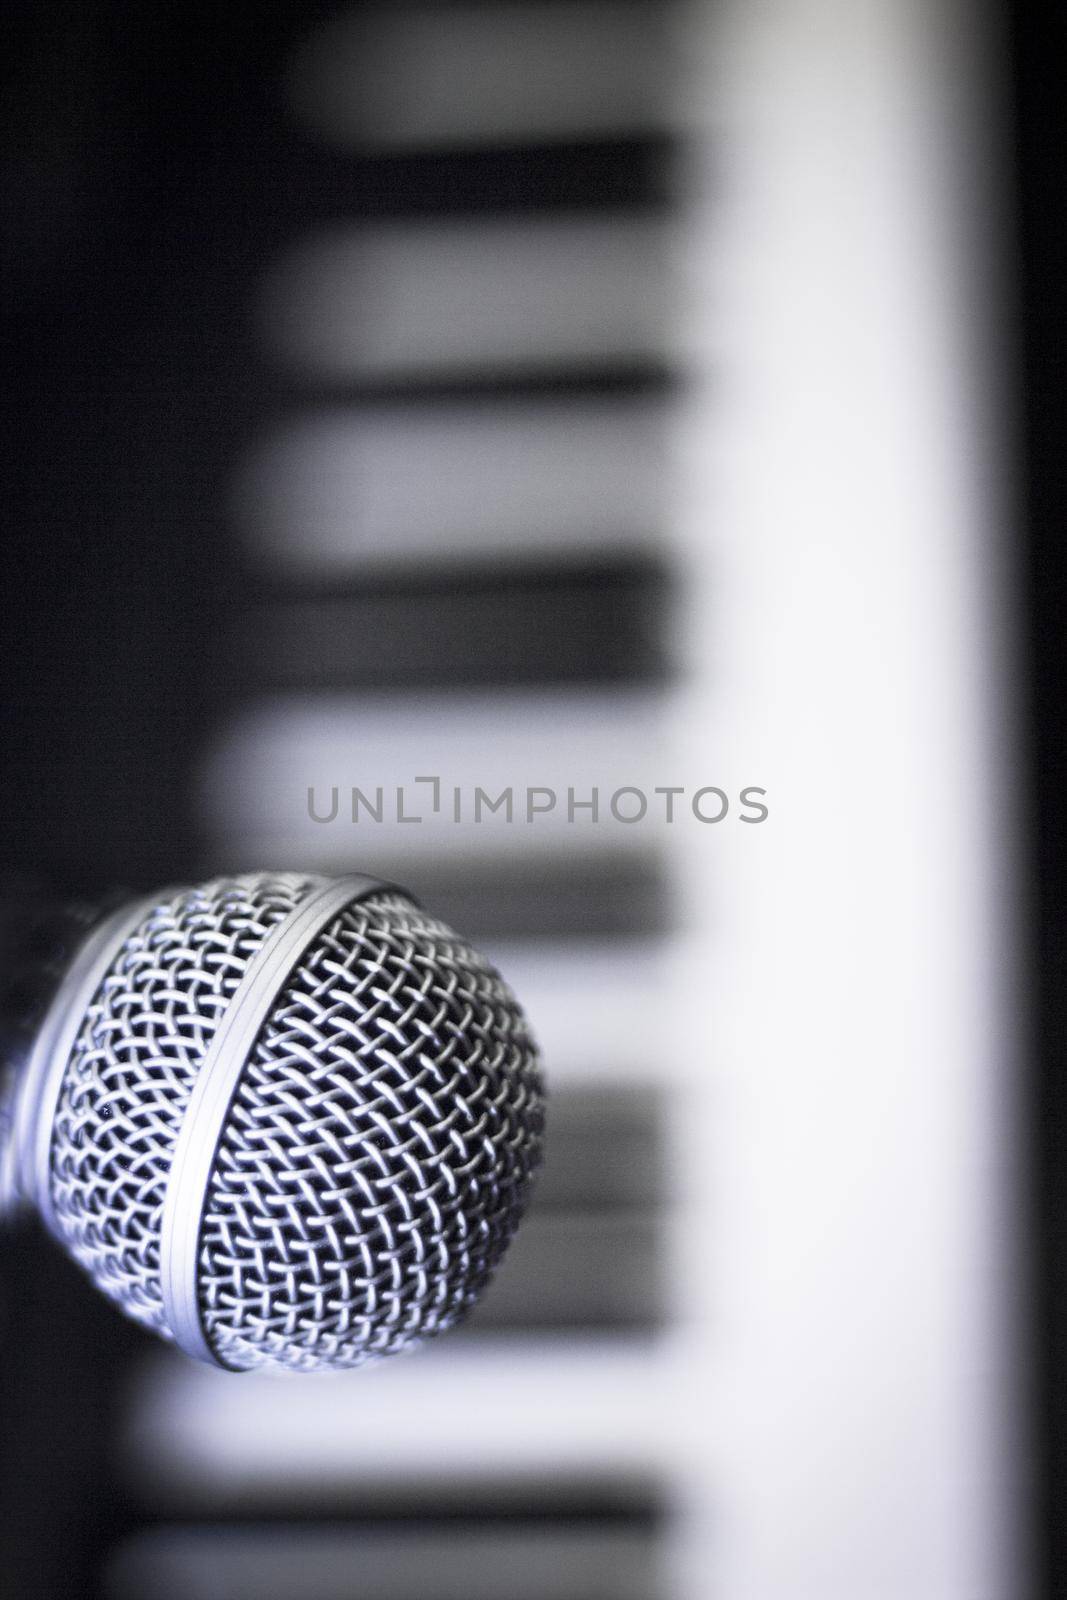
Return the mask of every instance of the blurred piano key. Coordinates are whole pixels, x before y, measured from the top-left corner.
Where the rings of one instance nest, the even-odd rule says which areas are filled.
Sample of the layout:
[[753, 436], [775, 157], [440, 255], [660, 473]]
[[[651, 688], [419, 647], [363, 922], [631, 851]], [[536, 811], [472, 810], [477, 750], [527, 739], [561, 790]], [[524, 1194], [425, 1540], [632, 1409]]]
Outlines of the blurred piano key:
[[[386, 879], [417, 887], [418, 898], [445, 921], [482, 943], [504, 939], [585, 941], [618, 938], [628, 941], [664, 932], [673, 922], [670, 889], [662, 858], [652, 851], [539, 853], [535, 859], [493, 854], [440, 862], [421, 855], [416, 862], [401, 847], [377, 857], [375, 869]], [[344, 856], [325, 855], [320, 871], [359, 870], [373, 858], [357, 841], [350, 841]], [[288, 849], [283, 858], [293, 862], [293, 851]]]
[[416, 403], [339, 408], [295, 418], [256, 442], [239, 471], [234, 494], [235, 516], [250, 559], [282, 573], [323, 580], [385, 566], [426, 562], [435, 567], [593, 557], [620, 559], [657, 550], [667, 536], [671, 511], [668, 482], [670, 413], [661, 401], [609, 395], [581, 402], [567, 400]]
[[557, 1084], [553, 1078], [550, 1114], [552, 1135], [546, 1142], [544, 1165], [537, 1179], [534, 1202], [539, 1214], [562, 1212], [566, 1218], [578, 1213], [654, 1211], [670, 1197], [673, 1174], [667, 1174], [663, 1090], [650, 1083], [622, 1084], [610, 1081], [589, 1085]]
[[319, 1525], [279, 1520], [267, 1525], [188, 1524], [156, 1527], [131, 1536], [115, 1550], [107, 1569], [104, 1593], [108, 1600], [298, 1600], [462, 1600], [642, 1600], [656, 1600], [663, 1592], [655, 1525], [639, 1522], [493, 1522], [454, 1519], [442, 1522]]
[[[199, 797], [206, 835], [217, 850], [250, 861], [262, 850], [265, 865], [285, 859], [294, 867], [358, 858], [370, 865], [386, 860], [420, 864], [485, 858], [519, 872], [524, 861], [565, 848], [590, 858], [602, 851], [648, 853], [668, 832], [692, 825], [706, 837], [734, 825], [730, 817], [717, 829], [696, 823], [681, 802], [673, 825], [666, 824], [666, 799], [655, 787], [685, 781], [670, 760], [660, 691], [640, 690], [493, 691], [460, 693], [278, 695], [237, 708], [205, 752]], [[621, 797], [612, 815], [611, 798], [625, 788], [641, 792]], [[640, 812], [640, 795], [648, 802], [640, 821], [618, 820]], [[723, 776], [707, 772], [699, 780], [713, 785]], [[588, 807], [597, 789], [597, 819]]]
[[691, 1451], [705, 1449], [705, 1419], [693, 1415], [690, 1368], [663, 1348], [657, 1360], [647, 1338], [627, 1335], [577, 1340], [561, 1335], [475, 1338], [445, 1338], [410, 1355], [347, 1373], [301, 1377], [297, 1380], [251, 1372], [239, 1377], [192, 1362], [167, 1349], [152, 1349], [132, 1389], [120, 1446], [128, 1477], [140, 1492], [172, 1505], [218, 1507], [282, 1501], [292, 1509], [355, 1496], [410, 1497], [413, 1484], [429, 1499], [454, 1496], [467, 1508], [513, 1495], [515, 1484], [525, 1482], [530, 1497], [543, 1476], [597, 1484], [629, 1484], [684, 1472]]
[[287, 372], [313, 382], [363, 382], [402, 377], [409, 381], [459, 374], [470, 380], [663, 360], [671, 345], [677, 267], [668, 227], [661, 219], [636, 210], [586, 216], [337, 225], [297, 242], [277, 259], [264, 280], [259, 321], [264, 350]]
[[534, 1334], [556, 1330], [571, 1337], [655, 1331], [667, 1321], [664, 1287], [665, 1218], [651, 1211], [545, 1212], [535, 1200], [497, 1275], [455, 1339], [481, 1338], [491, 1333]]
[[235, 692], [418, 689], [625, 683], [665, 680], [670, 668], [664, 624], [671, 587], [663, 564], [647, 560], [576, 566], [494, 567], [484, 572], [414, 572], [352, 581], [321, 593], [277, 587], [258, 600], [250, 599], [232, 628], [227, 653], [228, 674]]
[[334, 875], [371, 868], [385, 881], [404, 883], [428, 909], [484, 946], [504, 940], [569, 942], [576, 950], [606, 939], [629, 943], [663, 933], [673, 924], [671, 893], [663, 859], [656, 852], [596, 852], [586, 856], [541, 851], [516, 861], [513, 855], [457, 856], [440, 861], [425, 852], [414, 858], [400, 847], [375, 849], [365, 845], [362, 836], [339, 834], [315, 847], [312, 839], [301, 844], [271, 836], [221, 840], [216, 854], [202, 859], [205, 872], [262, 868], [292, 869]]
[[[520, 995], [543, 1056], [553, 1098], [565, 1084], [585, 1085], [600, 1098], [607, 1083], [630, 1092], [661, 1081], [675, 1083], [687, 1069], [703, 1070], [700, 1050], [677, 1052], [665, 1047], [663, 1019], [671, 1014], [672, 982], [680, 960], [676, 943], [668, 938], [644, 939], [622, 937], [600, 941], [557, 938], [550, 940], [509, 940], [491, 936], [482, 941], [487, 955], [507, 977], [515, 992]], [[548, 1160], [560, 1134], [553, 1121]], [[625, 1150], [629, 1141], [617, 1129], [613, 1135]], [[607, 1148], [598, 1146], [598, 1161], [610, 1160]]]
[[274, 151], [273, 179], [277, 185], [263, 247], [276, 248], [313, 229], [341, 221], [519, 215], [536, 211], [552, 214], [639, 208], [666, 213], [677, 191], [675, 147], [669, 136], [654, 134], [584, 142], [453, 150], [442, 148], [363, 153], [325, 148], [303, 140]]
[[552, 138], [601, 137], [668, 126], [677, 116], [674, 7], [641, 0], [580, 0], [567, 4], [513, 4], [498, 0], [492, 5], [377, 4], [340, 14], [313, 33], [295, 58], [289, 77], [289, 103], [304, 124], [332, 142], [355, 148], [451, 147], [511, 141], [534, 143]]
[[666, 1166], [666, 1111], [663, 1086], [610, 1082], [586, 1085], [556, 1084], [550, 1062], [548, 1068], [552, 1092], [544, 1167], [536, 1184], [531, 1208], [486, 1294], [455, 1338], [479, 1337], [489, 1333], [527, 1334], [559, 1330], [574, 1335], [653, 1331], [666, 1323], [669, 1307], [664, 1268], [667, 1226], [675, 1179]]

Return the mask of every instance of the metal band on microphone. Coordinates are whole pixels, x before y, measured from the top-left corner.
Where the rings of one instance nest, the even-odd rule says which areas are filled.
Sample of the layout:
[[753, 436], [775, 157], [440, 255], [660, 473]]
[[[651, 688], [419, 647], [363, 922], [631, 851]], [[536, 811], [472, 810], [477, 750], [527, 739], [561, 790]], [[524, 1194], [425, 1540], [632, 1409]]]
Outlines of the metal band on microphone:
[[268, 934], [248, 966], [216, 1030], [192, 1087], [169, 1170], [161, 1224], [161, 1287], [164, 1316], [177, 1344], [187, 1354], [211, 1365], [224, 1366], [206, 1340], [198, 1295], [198, 1262], [202, 1224], [209, 1183], [226, 1121], [244, 1068], [268, 1015], [301, 957], [321, 933], [349, 904], [395, 887], [362, 875], [328, 882], [310, 894]]

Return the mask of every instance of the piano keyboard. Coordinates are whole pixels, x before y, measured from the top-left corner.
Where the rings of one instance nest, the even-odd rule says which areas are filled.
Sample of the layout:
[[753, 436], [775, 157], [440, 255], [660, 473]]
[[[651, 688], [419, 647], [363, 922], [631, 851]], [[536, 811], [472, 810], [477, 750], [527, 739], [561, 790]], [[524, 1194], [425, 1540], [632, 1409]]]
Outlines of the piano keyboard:
[[[108, 1594], [448, 1600], [742, 1595], [745, 1600], [981, 1600], [1010, 1593], [1014, 1475], [1005, 1398], [1006, 1038], [989, 774], [996, 764], [997, 625], [989, 577], [991, 479], [976, 461], [990, 379], [980, 357], [985, 300], [954, 199], [975, 174], [973, 95], [985, 69], [948, 4], [902, 9], [885, 0], [735, 7], [624, 0], [426, 6], [404, 3], [339, 13], [295, 38], [281, 94], [291, 141], [249, 311], [261, 404], [232, 466], [231, 519], [246, 588], [219, 641], [218, 698], [195, 796], [206, 864], [390, 872], [488, 948], [523, 997], [543, 1046], [552, 1097], [547, 1171], [512, 1257], [466, 1330], [407, 1360], [332, 1380], [231, 1379], [154, 1351], [133, 1384], [121, 1447], [144, 1517], [110, 1560]], [[476, 789], [557, 796], [537, 820], [448, 809]], [[684, 789], [679, 815], [620, 820], [609, 796]], [[701, 820], [688, 798], [707, 785], [734, 802], [720, 822]], [[767, 820], [745, 827], [735, 797], [749, 784], [766, 793]], [[603, 816], [566, 811], [599, 789]], [[422, 820], [400, 819], [399, 788]]]

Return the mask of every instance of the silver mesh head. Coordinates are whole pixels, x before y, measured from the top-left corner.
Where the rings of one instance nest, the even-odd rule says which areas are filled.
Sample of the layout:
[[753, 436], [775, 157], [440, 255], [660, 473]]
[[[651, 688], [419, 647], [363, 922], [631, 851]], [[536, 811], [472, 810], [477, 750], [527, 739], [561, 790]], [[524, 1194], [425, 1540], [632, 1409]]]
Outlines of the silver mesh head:
[[[203, 1192], [195, 1271], [197, 1312], [208, 1348], [227, 1367], [345, 1368], [399, 1350], [457, 1322], [483, 1289], [516, 1228], [540, 1154], [544, 1102], [536, 1053], [522, 1014], [500, 976], [467, 942], [398, 893], [385, 891], [348, 905], [317, 933], [283, 981], [240, 1069]], [[288, 873], [223, 879], [163, 899], [119, 945], [82, 1018], [59, 1087], [49, 1158], [52, 1225], [96, 1283], [129, 1314], [170, 1337], [160, 1257], [164, 1200], [194, 1085], [215, 1034], [267, 940], [324, 882]]]

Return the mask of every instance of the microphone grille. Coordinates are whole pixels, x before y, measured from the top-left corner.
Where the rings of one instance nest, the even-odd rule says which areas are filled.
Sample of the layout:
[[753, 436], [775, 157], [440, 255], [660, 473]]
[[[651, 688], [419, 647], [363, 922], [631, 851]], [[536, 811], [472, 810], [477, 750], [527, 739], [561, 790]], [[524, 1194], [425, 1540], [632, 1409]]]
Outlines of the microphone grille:
[[[521, 1011], [498, 973], [466, 941], [397, 892], [383, 891], [345, 906], [314, 938], [285, 980], [240, 1072], [206, 1187], [197, 1266], [197, 1295], [205, 1338], [219, 1361], [234, 1368], [350, 1366], [403, 1349], [458, 1320], [484, 1287], [516, 1228], [542, 1145], [543, 1098], [536, 1052]], [[130, 1314], [169, 1337], [161, 1279], [161, 1221], [170, 1168], [192, 1088], [207, 1048], [252, 958], [272, 929], [324, 880], [292, 874], [261, 874], [221, 880], [168, 897], [123, 941], [85, 1014], [60, 1089], [52, 1136], [51, 1198], [56, 1228], [93, 1279]]]

